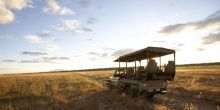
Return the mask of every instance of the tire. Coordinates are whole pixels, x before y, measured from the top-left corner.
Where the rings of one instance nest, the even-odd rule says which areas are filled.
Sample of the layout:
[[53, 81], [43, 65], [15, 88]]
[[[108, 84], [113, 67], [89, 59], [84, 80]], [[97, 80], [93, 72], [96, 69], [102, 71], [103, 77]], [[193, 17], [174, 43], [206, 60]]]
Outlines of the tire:
[[110, 89], [112, 89], [112, 86], [110, 81], [108, 84], [107, 82], [107, 87]]
[[129, 88], [131, 87], [126, 87], [124, 91], [124, 93], [128, 95], [128, 96], [135, 97], [137, 95], [137, 91], [134, 89]]
[[155, 93], [151, 93], [147, 92], [146, 94], [145, 92], [145, 97], [148, 98], [154, 98], [152, 97], [156, 94]]

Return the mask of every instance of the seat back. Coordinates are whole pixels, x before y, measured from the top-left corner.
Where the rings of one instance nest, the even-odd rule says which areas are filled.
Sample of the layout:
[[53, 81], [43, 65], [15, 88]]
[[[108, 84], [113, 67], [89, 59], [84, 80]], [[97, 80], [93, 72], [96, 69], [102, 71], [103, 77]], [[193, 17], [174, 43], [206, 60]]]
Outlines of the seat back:
[[134, 76], [134, 68], [129, 68], [128, 67], [127, 72], [126, 78], [130, 78]]
[[139, 66], [137, 69], [135, 79], [141, 79], [141, 73], [143, 69], [144, 71], [144, 66]]

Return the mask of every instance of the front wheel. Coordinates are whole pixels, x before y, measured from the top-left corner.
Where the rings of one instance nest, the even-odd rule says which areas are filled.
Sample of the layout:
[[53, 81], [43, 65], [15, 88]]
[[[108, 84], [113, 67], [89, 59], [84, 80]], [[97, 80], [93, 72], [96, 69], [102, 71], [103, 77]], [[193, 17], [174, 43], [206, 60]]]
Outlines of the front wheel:
[[111, 89], [112, 89], [112, 87], [111, 82], [107, 82], [109, 83], [106, 83], [108, 88]]

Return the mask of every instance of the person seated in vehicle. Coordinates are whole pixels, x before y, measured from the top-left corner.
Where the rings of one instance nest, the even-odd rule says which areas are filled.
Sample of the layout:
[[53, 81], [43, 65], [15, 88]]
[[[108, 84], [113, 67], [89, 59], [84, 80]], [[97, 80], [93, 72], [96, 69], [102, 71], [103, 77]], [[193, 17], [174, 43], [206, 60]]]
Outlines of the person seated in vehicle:
[[146, 70], [150, 73], [155, 73], [159, 71], [159, 67], [158, 69], [157, 64], [155, 60], [153, 59], [149, 59], [149, 61], [147, 65]]
[[160, 70], [158, 66], [157, 68], [157, 64], [155, 60], [153, 59], [149, 59], [149, 61], [146, 68], [147, 74], [147, 78], [150, 79], [152, 78], [153, 74], [155, 74], [159, 72], [160, 72]]
[[134, 68], [130, 67], [131, 68], [127, 68], [126, 78], [129, 78], [134, 77]]
[[165, 73], [175, 73], [175, 62], [173, 61], [168, 61], [168, 63], [165, 68]]

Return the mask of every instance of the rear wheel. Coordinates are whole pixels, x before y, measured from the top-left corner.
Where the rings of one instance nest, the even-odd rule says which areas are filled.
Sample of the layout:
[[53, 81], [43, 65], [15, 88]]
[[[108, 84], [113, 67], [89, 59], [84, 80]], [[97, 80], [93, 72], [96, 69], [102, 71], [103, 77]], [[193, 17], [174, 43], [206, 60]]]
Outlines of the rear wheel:
[[124, 91], [125, 93], [126, 94], [132, 97], [135, 97], [137, 95], [137, 91], [134, 89], [129, 88], [131, 87], [126, 87]]
[[146, 94], [145, 92], [145, 97], [148, 98], [154, 98], [152, 97], [156, 94], [155, 93], [147, 92]]

